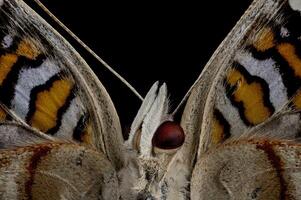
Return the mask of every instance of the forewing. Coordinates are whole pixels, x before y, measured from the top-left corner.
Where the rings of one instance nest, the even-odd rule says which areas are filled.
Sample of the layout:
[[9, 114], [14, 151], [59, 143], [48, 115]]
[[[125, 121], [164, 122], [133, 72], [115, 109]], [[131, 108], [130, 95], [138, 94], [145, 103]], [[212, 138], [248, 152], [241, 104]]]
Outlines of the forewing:
[[301, 126], [300, 115], [300, 85], [301, 55], [300, 50], [301, 42], [300, 38], [301, 30], [300, 4], [296, 1], [276, 0], [255, 0], [247, 11], [214, 54], [202, 73], [189, 98], [181, 122], [186, 134], [193, 138], [190, 143], [198, 143], [198, 155], [191, 155], [194, 165], [191, 182], [191, 199], [299, 199], [300, 171], [300, 145], [298, 141]]
[[[14, 119], [22, 122], [46, 134], [67, 140], [71, 140], [89, 145], [103, 151], [118, 169], [122, 163], [121, 148], [122, 139], [121, 130], [118, 117], [111, 101], [106, 91], [100, 82], [85, 62], [75, 50], [48, 24], [21, 0], [4, 0], [0, 8], [0, 20], [1, 25], [0, 34], [0, 100], [3, 108], [11, 113]], [[0, 112], [0, 119], [5, 117], [7, 112]]]
[[298, 73], [301, 69], [300, 38], [301, 31], [300, 27], [301, 21], [300, 12], [292, 9], [288, 1], [280, 0], [256, 0], [214, 54], [202, 73], [197, 84], [193, 89], [185, 109], [182, 120], [182, 124], [188, 133], [200, 135], [199, 148], [199, 156], [211, 147], [221, 143], [230, 138], [252, 137], [263, 136], [278, 138], [293, 139], [299, 136], [300, 128], [300, 95], [301, 77]]

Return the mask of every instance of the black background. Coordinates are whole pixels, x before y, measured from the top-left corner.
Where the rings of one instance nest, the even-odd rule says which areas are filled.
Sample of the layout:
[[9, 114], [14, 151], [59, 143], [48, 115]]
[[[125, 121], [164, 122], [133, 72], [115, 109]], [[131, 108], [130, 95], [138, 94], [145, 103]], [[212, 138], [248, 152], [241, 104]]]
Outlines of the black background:
[[[219, 44], [239, 19], [250, 4], [252, 0], [204, 1], [192, 2], [184, 1], [177, 3], [173, 1], [126, 1], [120, 2], [116, 1], [90, 0], [83, 1], [71, 0], [41, 0], [45, 5], [68, 27], [138, 90], [144, 96], [153, 83], [157, 80], [167, 82], [172, 108], [176, 107], [189, 88], [199, 75], [203, 67]], [[123, 127], [128, 127], [133, 119], [140, 105], [140, 100], [106, 70], [102, 65], [98, 63], [67, 35], [60, 29], [29, 0], [25, 0], [36, 10], [63, 34], [88, 62], [108, 91], [114, 103], [121, 120]]]

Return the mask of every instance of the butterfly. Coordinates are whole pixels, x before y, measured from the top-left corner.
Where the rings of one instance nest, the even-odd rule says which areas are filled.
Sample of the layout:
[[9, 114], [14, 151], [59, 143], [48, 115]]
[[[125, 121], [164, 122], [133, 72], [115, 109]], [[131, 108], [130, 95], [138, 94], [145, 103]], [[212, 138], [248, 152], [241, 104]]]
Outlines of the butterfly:
[[188, 92], [179, 107], [185, 104], [180, 124], [174, 122], [174, 115], [179, 113], [181, 109], [170, 112], [167, 88], [166, 84], [155, 83], [144, 98], [143, 102], [131, 126], [128, 139], [124, 141], [118, 116], [111, 99], [100, 81], [73, 47], [22, 0], [0, 0], [0, 9], [0, 134], [0, 199], [136, 199], [143, 200], [160, 199], [164, 200], [175, 199], [301, 199], [300, 189], [301, 175], [300, 117], [301, 99], [301, 55], [300, 51], [301, 39], [301, 2], [297, 0], [255, 0], [250, 7], [214, 53], [197, 80]]

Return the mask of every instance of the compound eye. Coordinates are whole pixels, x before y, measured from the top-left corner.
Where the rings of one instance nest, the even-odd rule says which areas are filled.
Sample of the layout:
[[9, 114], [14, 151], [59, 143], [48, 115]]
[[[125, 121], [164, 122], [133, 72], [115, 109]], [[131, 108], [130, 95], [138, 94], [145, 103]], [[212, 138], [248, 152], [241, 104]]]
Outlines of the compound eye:
[[159, 126], [154, 135], [152, 139], [152, 143], [154, 147], [165, 150], [169, 150], [178, 148], [183, 145], [183, 144], [185, 140], [185, 135], [183, 130], [181, 126], [178, 124], [174, 122], [170, 121], [166, 121]]

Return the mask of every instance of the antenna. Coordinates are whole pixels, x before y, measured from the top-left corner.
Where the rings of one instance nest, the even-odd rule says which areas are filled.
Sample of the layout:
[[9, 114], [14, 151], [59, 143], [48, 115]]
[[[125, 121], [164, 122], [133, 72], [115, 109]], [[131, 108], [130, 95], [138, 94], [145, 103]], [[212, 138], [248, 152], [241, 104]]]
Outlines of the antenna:
[[142, 101], [143, 101], [143, 98], [131, 84], [127, 81], [111, 67], [99, 56], [87, 45], [77, 36], [67, 27], [53, 14], [52, 13], [45, 5], [38, 0], [32, 0], [46, 13], [62, 28], [74, 39], [88, 52], [97, 60], [106, 68], [112, 73], [123, 83]]

